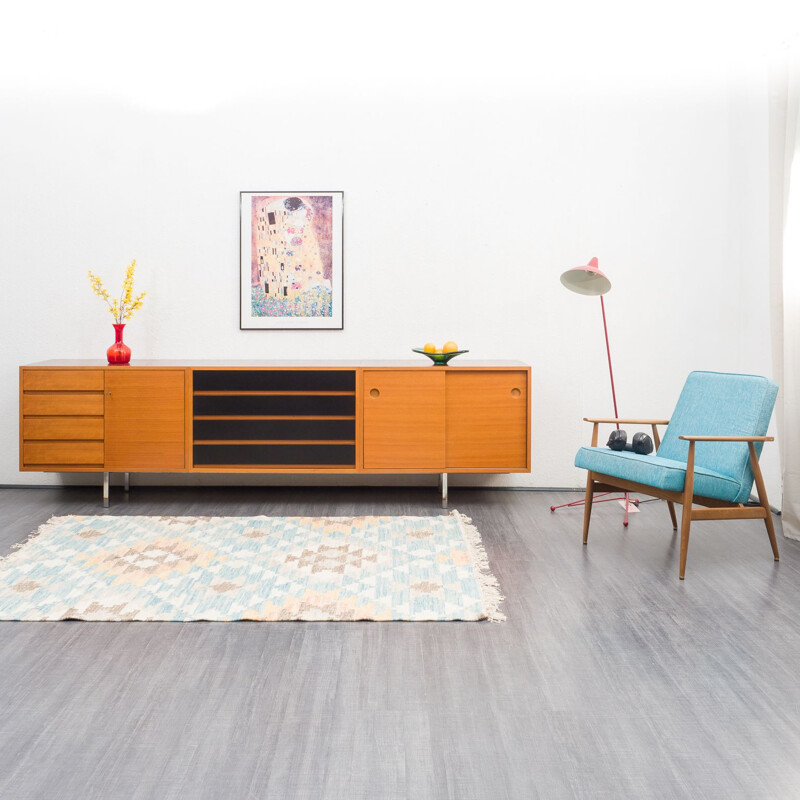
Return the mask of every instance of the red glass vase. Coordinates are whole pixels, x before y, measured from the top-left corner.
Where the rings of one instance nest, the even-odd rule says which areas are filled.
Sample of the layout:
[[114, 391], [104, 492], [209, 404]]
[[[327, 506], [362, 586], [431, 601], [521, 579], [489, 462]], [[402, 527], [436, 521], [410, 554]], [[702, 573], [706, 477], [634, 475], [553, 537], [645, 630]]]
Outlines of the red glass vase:
[[115, 342], [107, 349], [107, 357], [109, 365], [125, 365], [129, 364], [131, 357], [131, 349], [123, 341], [123, 330], [126, 324], [113, 324], [115, 332]]

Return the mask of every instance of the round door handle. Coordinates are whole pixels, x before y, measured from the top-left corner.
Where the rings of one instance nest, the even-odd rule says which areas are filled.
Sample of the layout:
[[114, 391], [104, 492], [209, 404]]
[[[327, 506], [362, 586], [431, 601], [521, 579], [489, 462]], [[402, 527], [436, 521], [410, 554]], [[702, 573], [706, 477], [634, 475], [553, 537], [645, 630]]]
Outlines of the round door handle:
[[109, 391], [106, 393], [108, 397], [111, 397], [112, 394], [111, 391]]
[[380, 391], [376, 388], [372, 388], [369, 393], [371, 397], [376, 398], [380, 396]]
[[521, 395], [521, 391], [520, 389], [515, 387], [511, 389], [511, 395], [516, 398], [520, 396]]

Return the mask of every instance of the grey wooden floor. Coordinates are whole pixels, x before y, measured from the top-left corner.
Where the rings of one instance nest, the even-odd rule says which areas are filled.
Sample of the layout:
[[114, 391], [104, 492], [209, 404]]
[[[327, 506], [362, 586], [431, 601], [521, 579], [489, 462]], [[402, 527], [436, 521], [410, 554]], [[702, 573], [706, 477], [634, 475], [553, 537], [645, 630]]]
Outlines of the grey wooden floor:
[[[625, 530], [617, 504], [596, 506], [589, 548], [580, 545], [581, 511], [549, 512], [550, 503], [576, 498], [570, 494], [452, 489], [450, 504], [475, 519], [505, 596], [506, 623], [0, 623], [0, 798], [14, 798], [336, 798], [380, 800], [384, 798], [800, 798], [800, 544], [780, 538], [782, 562], [775, 565], [760, 521], [695, 523], [685, 583], [677, 580], [678, 543], [663, 502], [648, 503]], [[110, 514], [439, 514], [435, 489], [193, 489], [135, 488], [128, 502], [115, 490]], [[0, 555], [55, 513], [102, 513], [98, 489], [0, 489]]]

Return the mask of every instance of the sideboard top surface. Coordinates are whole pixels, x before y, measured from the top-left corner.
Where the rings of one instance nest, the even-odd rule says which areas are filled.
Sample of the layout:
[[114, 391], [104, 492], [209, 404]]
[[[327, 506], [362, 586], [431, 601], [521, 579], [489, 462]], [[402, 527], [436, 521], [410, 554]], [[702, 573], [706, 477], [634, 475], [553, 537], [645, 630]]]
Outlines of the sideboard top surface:
[[[358, 368], [391, 369], [438, 368], [421, 358], [417, 360], [232, 360], [169, 360], [159, 359], [155, 360], [133, 359], [129, 365], [109, 365], [105, 359], [54, 359], [23, 365], [27, 367], [61, 368], [122, 369], [129, 367], [158, 368], [175, 368], [256, 369], [260, 368], [295, 369], [354, 369]], [[447, 370], [472, 369], [527, 369], [528, 365], [520, 361], [508, 360], [476, 360], [461, 359], [441, 369]]]

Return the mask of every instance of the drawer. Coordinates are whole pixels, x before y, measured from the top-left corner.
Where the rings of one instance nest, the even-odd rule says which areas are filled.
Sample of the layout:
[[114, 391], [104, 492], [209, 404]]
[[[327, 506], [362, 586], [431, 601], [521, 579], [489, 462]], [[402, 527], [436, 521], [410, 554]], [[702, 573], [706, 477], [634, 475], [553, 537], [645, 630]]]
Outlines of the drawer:
[[104, 447], [102, 442], [79, 442], [27, 441], [23, 443], [23, 462], [25, 466], [38, 465], [95, 465], [102, 466], [104, 455]]
[[70, 415], [89, 415], [102, 416], [104, 412], [104, 396], [102, 392], [92, 393], [52, 393], [33, 394], [27, 393], [23, 394], [23, 415], [55, 416]]
[[23, 373], [23, 391], [104, 391], [104, 378], [102, 370], [86, 370], [52, 369], [48, 370], [26, 369]]
[[102, 418], [88, 417], [29, 417], [23, 420], [23, 440], [102, 440], [104, 432], [104, 422]]

